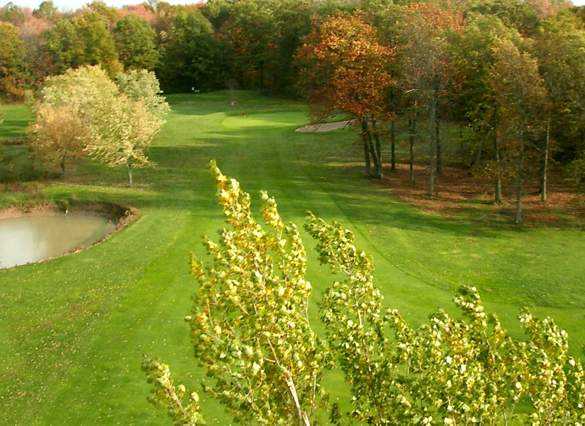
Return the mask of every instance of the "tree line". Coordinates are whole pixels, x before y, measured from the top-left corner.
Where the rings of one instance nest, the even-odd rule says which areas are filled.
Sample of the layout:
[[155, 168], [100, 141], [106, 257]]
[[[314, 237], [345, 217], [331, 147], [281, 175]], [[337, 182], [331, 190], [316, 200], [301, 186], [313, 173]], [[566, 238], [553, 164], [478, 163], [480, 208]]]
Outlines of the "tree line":
[[[502, 203], [504, 188], [512, 190], [516, 205], [515, 222], [523, 221], [522, 199], [528, 182], [537, 181], [542, 202], [548, 201], [550, 165], [560, 166], [565, 177], [580, 185], [585, 179], [585, 13], [564, 0], [430, 0], [417, 2], [405, 0], [212, 0], [200, 5], [174, 6], [158, 1], [116, 9], [96, 1], [71, 13], [62, 13], [48, 0], [32, 11], [8, 3], [0, 12], [0, 96], [13, 99], [23, 98], [27, 89], [41, 87], [46, 77], [85, 65], [99, 65], [113, 78], [124, 70], [153, 70], [165, 92], [241, 88], [308, 98], [316, 120], [341, 111], [354, 117], [360, 126], [366, 174], [381, 179], [386, 161], [393, 171], [396, 167], [397, 124], [407, 123], [409, 176], [414, 184], [418, 147], [425, 145], [429, 196], [434, 196], [445, 164], [443, 126], [447, 121], [467, 130], [468, 147], [458, 154], [457, 161], [488, 176], [493, 183], [493, 202]], [[384, 158], [384, 147], [390, 145], [389, 159]]]

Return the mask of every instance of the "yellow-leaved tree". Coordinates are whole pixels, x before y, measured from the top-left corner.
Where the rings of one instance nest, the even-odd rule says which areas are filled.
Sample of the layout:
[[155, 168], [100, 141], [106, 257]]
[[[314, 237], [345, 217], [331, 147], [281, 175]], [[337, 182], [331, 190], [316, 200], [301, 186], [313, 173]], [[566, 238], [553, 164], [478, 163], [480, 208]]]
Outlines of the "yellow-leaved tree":
[[63, 171], [66, 159], [83, 156], [85, 154], [109, 166], [126, 166], [128, 173], [129, 185], [133, 184], [132, 169], [149, 166], [148, 149], [152, 142], [164, 123], [169, 106], [161, 95], [157, 79], [151, 71], [132, 71], [117, 78], [118, 85], [110, 79], [106, 72], [98, 66], [85, 66], [74, 69], [69, 69], [62, 75], [49, 77], [41, 93], [40, 100], [36, 107], [36, 120], [32, 127], [33, 145], [48, 160], [56, 157], [60, 160]]
[[[315, 240], [320, 261], [334, 269], [336, 280], [326, 288], [320, 307], [321, 318], [325, 326], [326, 345], [314, 331], [307, 315], [312, 287], [305, 277], [307, 257], [297, 227], [281, 219], [274, 199], [262, 192], [264, 227], [257, 223], [251, 213], [250, 196], [241, 189], [237, 180], [226, 177], [213, 162], [211, 166], [218, 188], [218, 199], [227, 221], [218, 242], [207, 240], [205, 244], [212, 260], [205, 265], [194, 258], [191, 269], [199, 282], [191, 316], [187, 316], [196, 355], [210, 380], [206, 390], [230, 410], [235, 420], [247, 424], [307, 425], [317, 420], [318, 410], [327, 402], [321, 384], [324, 370], [335, 365], [343, 372], [352, 396], [352, 412], [341, 413], [338, 406], [332, 404], [330, 419], [340, 425], [345, 415], [364, 424], [382, 425], [395, 424], [447, 425], [466, 424], [583, 424], [585, 420], [585, 374], [581, 362], [569, 353], [567, 333], [548, 318], [540, 320], [523, 311], [519, 317], [526, 338], [517, 340], [508, 334], [496, 316], [486, 312], [476, 288], [462, 287], [454, 301], [463, 314], [454, 317], [442, 310], [432, 315], [427, 323], [418, 328], [411, 328], [397, 311], [389, 309], [374, 281], [373, 260], [357, 247], [354, 235], [338, 223], [329, 223], [310, 214], [306, 229]], [[148, 358], [143, 366], [153, 387], [152, 401], [165, 407], [176, 424], [194, 425], [204, 423], [198, 394], [174, 383], [168, 365]]]
[[36, 109], [36, 120], [29, 130], [31, 145], [35, 153], [47, 163], [58, 165], [62, 175], [65, 175], [67, 162], [73, 159], [79, 158], [84, 155], [84, 147], [90, 135], [88, 127], [84, 123], [81, 118], [71, 106], [64, 105], [60, 106], [51, 106], [47, 104], [41, 104]]

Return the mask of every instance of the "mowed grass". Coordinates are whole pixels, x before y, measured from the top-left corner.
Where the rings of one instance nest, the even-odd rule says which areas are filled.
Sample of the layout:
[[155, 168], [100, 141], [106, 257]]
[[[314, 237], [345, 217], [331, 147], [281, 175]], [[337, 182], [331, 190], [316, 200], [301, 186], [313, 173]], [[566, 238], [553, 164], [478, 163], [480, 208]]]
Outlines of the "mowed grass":
[[[200, 243], [203, 235], [215, 236], [223, 221], [215, 200], [215, 189], [206, 164], [214, 158], [226, 174], [238, 178], [258, 204], [258, 192], [264, 188], [277, 198], [283, 217], [302, 225], [307, 209], [329, 220], [337, 220], [355, 232], [360, 246], [374, 259], [377, 280], [388, 306], [397, 308], [415, 325], [441, 306], [453, 311], [453, 291], [463, 283], [478, 286], [489, 310], [496, 312], [515, 335], [521, 333], [515, 317], [524, 305], [539, 315], [551, 315], [569, 332], [573, 352], [580, 353], [585, 340], [585, 237], [577, 229], [490, 227], [421, 212], [392, 198], [392, 192], [363, 178], [357, 134], [348, 129], [325, 134], [299, 134], [293, 130], [309, 121], [305, 104], [237, 92], [238, 107], [230, 107], [227, 93], [170, 96], [173, 110], [164, 129], [150, 152], [156, 166], [136, 172], [134, 189], [126, 186], [125, 172], [84, 161], [64, 179], [23, 185], [24, 192], [13, 192], [8, 184], [0, 195], [0, 206], [40, 199], [106, 200], [140, 208], [141, 219], [98, 246], [48, 262], [0, 271], [0, 406], [4, 423], [17, 424], [168, 424], [165, 414], [154, 410], [145, 400], [150, 390], [140, 369], [143, 354], [155, 355], [170, 364], [178, 380], [200, 391], [202, 375], [190, 348], [188, 327], [182, 320], [191, 307], [190, 297], [196, 285], [189, 272], [189, 254], [205, 255]], [[310, 255], [309, 276], [314, 288], [311, 316], [315, 328], [322, 333], [316, 304], [333, 277], [318, 264], [309, 236], [303, 234]], [[24, 107], [4, 107], [7, 127], [0, 128], [0, 139], [20, 137], [29, 116]], [[213, 424], [227, 424], [231, 420], [215, 401], [201, 392], [206, 419]], [[346, 388], [338, 371], [327, 374], [326, 385], [332, 397], [347, 406]]]

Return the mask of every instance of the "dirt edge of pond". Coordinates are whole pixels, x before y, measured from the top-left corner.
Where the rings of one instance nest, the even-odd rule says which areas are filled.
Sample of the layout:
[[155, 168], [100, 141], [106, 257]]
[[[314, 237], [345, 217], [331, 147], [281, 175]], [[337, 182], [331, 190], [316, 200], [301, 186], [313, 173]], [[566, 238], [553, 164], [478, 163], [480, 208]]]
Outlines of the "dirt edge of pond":
[[57, 258], [84, 251], [104, 242], [139, 219], [141, 215], [139, 210], [133, 207], [106, 202], [85, 202], [77, 200], [69, 200], [65, 199], [53, 202], [47, 202], [24, 206], [12, 206], [0, 210], [0, 220], [5, 219], [30, 216], [39, 216], [54, 213], [88, 213], [103, 216], [114, 223], [114, 229], [104, 235], [99, 239], [88, 245], [74, 248], [59, 255], [46, 258], [41, 260], [20, 265], [16, 265], [8, 268], [0, 268], [0, 272], [23, 266], [48, 262]]

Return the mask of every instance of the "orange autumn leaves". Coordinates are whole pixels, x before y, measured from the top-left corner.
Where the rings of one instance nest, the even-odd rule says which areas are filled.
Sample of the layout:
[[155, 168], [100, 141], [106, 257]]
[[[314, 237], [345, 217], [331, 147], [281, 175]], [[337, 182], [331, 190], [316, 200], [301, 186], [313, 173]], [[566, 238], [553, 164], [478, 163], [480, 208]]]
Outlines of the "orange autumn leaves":
[[342, 111], [353, 115], [358, 118], [373, 117], [381, 119], [387, 118], [390, 114], [387, 108], [387, 90], [394, 82], [388, 68], [394, 56], [394, 50], [380, 43], [376, 30], [359, 15], [340, 14], [329, 18], [318, 26], [314, 26], [298, 54], [298, 58], [303, 65], [303, 81], [306, 87], [315, 116], [322, 117], [337, 111]]

